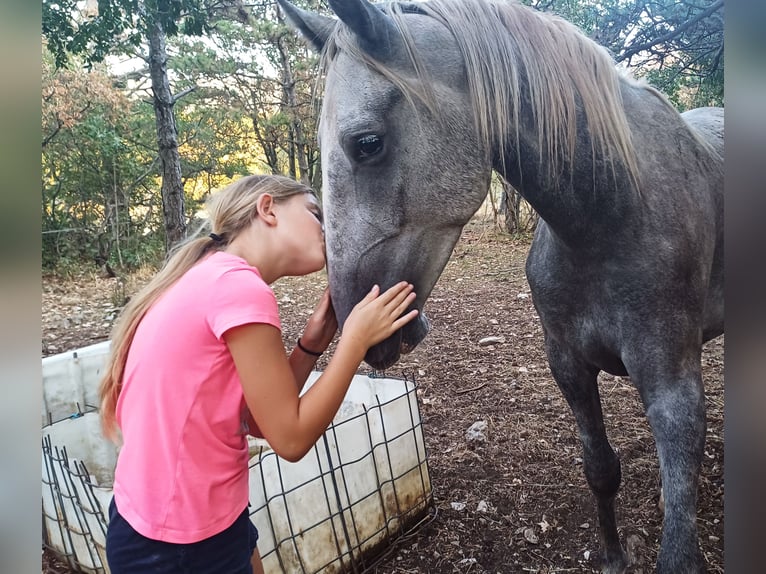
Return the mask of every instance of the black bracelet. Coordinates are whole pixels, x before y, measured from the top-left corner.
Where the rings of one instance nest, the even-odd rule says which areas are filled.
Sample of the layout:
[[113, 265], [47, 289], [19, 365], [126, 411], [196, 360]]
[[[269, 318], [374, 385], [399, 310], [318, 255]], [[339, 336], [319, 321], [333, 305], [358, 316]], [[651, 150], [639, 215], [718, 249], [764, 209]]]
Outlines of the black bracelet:
[[297, 346], [300, 350], [306, 354], [316, 357], [320, 357], [323, 353], [324, 352], [318, 352], [312, 351], [303, 346], [299, 337], [297, 341]]

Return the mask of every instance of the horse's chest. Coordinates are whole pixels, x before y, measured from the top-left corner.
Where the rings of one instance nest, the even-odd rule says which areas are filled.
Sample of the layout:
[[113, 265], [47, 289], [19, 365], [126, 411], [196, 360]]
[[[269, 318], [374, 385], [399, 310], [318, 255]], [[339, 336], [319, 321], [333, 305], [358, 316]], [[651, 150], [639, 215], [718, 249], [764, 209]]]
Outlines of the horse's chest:
[[594, 268], [583, 267], [582, 263], [574, 262], [568, 258], [545, 251], [536, 253], [531, 250], [527, 265], [527, 275], [534, 303], [547, 337], [552, 337], [561, 344], [572, 349], [580, 356], [602, 369], [617, 374], [624, 369], [620, 357], [620, 327], [623, 314], [616, 302], [609, 281]]

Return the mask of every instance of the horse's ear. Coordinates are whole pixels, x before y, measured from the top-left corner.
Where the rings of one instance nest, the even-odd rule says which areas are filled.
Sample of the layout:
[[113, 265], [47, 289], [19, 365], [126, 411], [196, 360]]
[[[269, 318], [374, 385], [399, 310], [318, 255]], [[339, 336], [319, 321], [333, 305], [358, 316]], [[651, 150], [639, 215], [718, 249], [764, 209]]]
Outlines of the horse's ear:
[[292, 27], [298, 31], [301, 35], [309, 41], [311, 46], [318, 52], [321, 52], [337, 21], [332, 18], [298, 8], [286, 0], [277, 0]]
[[330, 6], [342, 22], [353, 32], [360, 47], [369, 55], [378, 60], [385, 61], [400, 41], [400, 34], [392, 19], [376, 6], [366, 0], [329, 0]]

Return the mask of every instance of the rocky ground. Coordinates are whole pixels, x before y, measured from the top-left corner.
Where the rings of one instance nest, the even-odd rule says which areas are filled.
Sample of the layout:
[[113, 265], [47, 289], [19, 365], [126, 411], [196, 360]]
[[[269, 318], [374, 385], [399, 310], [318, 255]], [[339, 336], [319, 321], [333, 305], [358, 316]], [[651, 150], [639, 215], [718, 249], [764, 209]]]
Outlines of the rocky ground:
[[[581, 453], [574, 418], [551, 377], [543, 351], [542, 334], [523, 271], [529, 241], [515, 239], [496, 231], [490, 221], [474, 220], [466, 229], [425, 308], [433, 329], [422, 345], [388, 372], [392, 375], [411, 372], [417, 380], [435, 502], [435, 518], [395, 545], [370, 570], [380, 574], [431, 573], [599, 572], [599, 540], [594, 504], [582, 473]], [[653, 572], [663, 517], [658, 507], [660, 488], [654, 443], [637, 394], [629, 379], [601, 374], [600, 387], [609, 438], [622, 460], [623, 484], [617, 499], [619, 532], [634, 562], [632, 573]], [[104, 340], [122, 300], [149, 276], [147, 272], [122, 280], [100, 278], [96, 273], [69, 279], [43, 277], [43, 357]], [[723, 408], [724, 342], [722, 337], [706, 345], [703, 357], [703, 375], [706, 382], [708, 431], [699, 490], [698, 519], [701, 545], [709, 573], [723, 572], [724, 442]], [[274, 286], [282, 311], [285, 341], [292, 345], [327, 281], [322, 273], [307, 277], [281, 280]], [[60, 574], [72, 571], [46, 551], [43, 558], [43, 574]], [[479, 421], [486, 423], [483, 440], [467, 441], [466, 430]], [[486, 337], [496, 337], [495, 344], [479, 344]]]

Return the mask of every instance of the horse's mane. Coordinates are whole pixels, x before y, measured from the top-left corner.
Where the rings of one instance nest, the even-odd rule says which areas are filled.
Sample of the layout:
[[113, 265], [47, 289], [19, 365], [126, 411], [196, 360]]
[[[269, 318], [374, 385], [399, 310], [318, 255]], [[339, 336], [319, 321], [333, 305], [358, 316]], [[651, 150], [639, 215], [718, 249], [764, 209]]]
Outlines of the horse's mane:
[[622, 164], [634, 183], [638, 182], [636, 161], [620, 93], [621, 76], [607, 51], [584, 35], [577, 27], [561, 18], [529, 8], [514, 1], [472, 0], [431, 0], [415, 4], [383, 4], [401, 32], [417, 77], [416, 82], [362, 52], [345, 26], [336, 26], [326, 46], [323, 59], [325, 70], [340, 49], [364, 62], [396, 84], [410, 100], [417, 98], [433, 110], [439, 108], [429, 88], [428, 75], [419, 61], [405, 15], [414, 12], [432, 16], [451, 31], [464, 58], [477, 126], [486, 149], [496, 149], [503, 158], [509, 141], [518, 141], [522, 97], [528, 97], [533, 125], [537, 133], [538, 146], [549, 176], [556, 179], [565, 163], [573, 161], [577, 139], [577, 110], [580, 105], [585, 116], [594, 154], [612, 164]]

